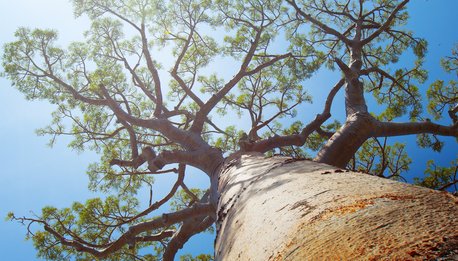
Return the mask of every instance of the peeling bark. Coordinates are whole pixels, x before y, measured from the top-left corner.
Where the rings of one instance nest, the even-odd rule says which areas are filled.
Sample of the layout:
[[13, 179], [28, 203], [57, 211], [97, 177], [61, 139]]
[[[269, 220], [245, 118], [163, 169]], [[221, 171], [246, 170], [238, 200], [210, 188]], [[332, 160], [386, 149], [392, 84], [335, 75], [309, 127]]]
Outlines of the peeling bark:
[[228, 160], [220, 173], [219, 184], [220, 197], [218, 202], [217, 237], [215, 244], [215, 260], [376, 260], [380, 259], [393, 260], [418, 260], [442, 258], [447, 259], [458, 258], [458, 199], [449, 194], [368, 175], [339, 169], [328, 165], [309, 161], [299, 161], [284, 157], [265, 158], [260, 154], [253, 154], [232, 157]]

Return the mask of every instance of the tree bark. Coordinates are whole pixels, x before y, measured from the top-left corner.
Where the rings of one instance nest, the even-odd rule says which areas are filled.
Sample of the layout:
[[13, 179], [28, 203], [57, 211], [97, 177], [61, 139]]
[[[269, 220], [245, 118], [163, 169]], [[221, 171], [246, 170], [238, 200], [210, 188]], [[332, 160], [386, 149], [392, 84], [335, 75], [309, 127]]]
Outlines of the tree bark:
[[447, 261], [458, 257], [458, 200], [453, 195], [364, 174], [339, 169], [325, 164], [282, 157], [265, 158], [262, 154], [254, 153], [229, 157], [219, 173], [219, 195], [217, 219], [217, 236], [215, 244], [215, 260], [418, 260], [442, 258]]
[[364, 142], [373, 135], [376, 121], [369, 113], [355, 113], [348, 116], [345, 123], [327, 142], [320, 150], [314, 160], [317, 162], [323, 163], [339, 167], [344, 168]]

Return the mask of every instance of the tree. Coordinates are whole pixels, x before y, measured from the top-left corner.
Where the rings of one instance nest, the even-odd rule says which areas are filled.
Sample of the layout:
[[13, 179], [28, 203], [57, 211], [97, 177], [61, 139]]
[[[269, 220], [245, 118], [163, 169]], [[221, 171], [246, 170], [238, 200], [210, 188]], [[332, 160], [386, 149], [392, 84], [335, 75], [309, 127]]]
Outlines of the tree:
[[[66, 50], [57, 46], [57, 33], [51, 30], [21, 28], [16, 32], [17, 41], [5, 45], [3, 59], [5, 74], [28, 99], [46, 99], [57, 106], [51, 125], [38, 132], [52, 136], [67, 135], [74, 137], [70, 147], [80, 150], [91, 149], [101, 153], [101, 162], [89, 166], [90, 188], [115, 195], [74, 204], [69, 208], [45, 207], [39, 217], [20, 217], [10, 214], [9, 218], [32, 224], [40, 224], [45, 231], [29, 231], [40, 256], [52, 260], [61, 260], [69, 255], [85, 260], [95, 257], [117, 260], [156, 259], [172, 260], [189, 238], [216, 225], [217, 235], [215, 250], [216, 259], [283, 258], [301, 258], [306, 253], [350, 258], [360, 254], [375, 257], [384, 253], [393, 258], [450, 257], [458, 246], [456, 197], [394, 182], [386, 178], [400, 179], [410, 163], [403, 144], [386, 142], [391, 136], [418, 135], [418, 145], [441, 151], [440, 136], [458, 137], [456, 83], [435, 82], [427, 91], [428, 108], [437, 121], [448, 108], [448, 124], [435, 123], [424, 116], [421, 92], [427, 73], [422, 67], [427, 45], [425, 40], [417, 38], [403, 27], [408, 18], [406, 7], [408, 1], [289, 1], [266, 0], [258, 1], [190, 0], [154, 1], [74, 0], [75, 14], [88, 16], [93, 22], [84, 42], [72, 43]], [[339, 71], [343, 77], [329, 88], [322, 112], [308, 123], [297, 109], [312, 100], [306, 89], [307, 78], [323, 66]], [[139, 209], [138, 190], [152, 187], [155, 174], [176, 176], [176, 182], [168, 194], [153, 202], [152, 195], [146, 209]], [[456, 185], [456, 169], [448, 171], [429, 171], [431, 179], [419, 180], [425, 186], [444, 190]], [[191, 165], [210, 177], [211, 185], [207, 190], [189, 189], [183, 181]], [[332, 119], [331, 108], [339, 91], [345, 95], [345, 118], [343, 124], [337, 121], [325, 123]], [[250, 126], [229, 126], [223, 119], [230, 112], [239, 114]], [[411, 68], [397, 68], [396, 62], [405, 55], [416, 57]], [[447, 71], [456, 72], [456, 51], [442, 63]], [[370, 112], [366, 97], [370, 93], [382, 109], [381, 113]], [[259, 246], [253, 250], [245, 249], [249, 240]], [[390, 234], [404, 226], [403, 232], [391, 239]], [[315, 151], [314, 161], [300, 161]], [[339, 253], [323, 253], [323, 249], [339, 249]], [[169, 212], [158, 213], [161, 206], [169, 206]], [[364, 171], [384, 178], [377, 178], [354, 171]], [[299, 119], [286, 128], [281, 125], [292, 122], [286, 118]], [[257, 219], [258, 213], [265, 213], [264, 221]], [[240, 221], [246, 229], [236, 229]], [[331, 248], [330, 243], [340, 242]]]

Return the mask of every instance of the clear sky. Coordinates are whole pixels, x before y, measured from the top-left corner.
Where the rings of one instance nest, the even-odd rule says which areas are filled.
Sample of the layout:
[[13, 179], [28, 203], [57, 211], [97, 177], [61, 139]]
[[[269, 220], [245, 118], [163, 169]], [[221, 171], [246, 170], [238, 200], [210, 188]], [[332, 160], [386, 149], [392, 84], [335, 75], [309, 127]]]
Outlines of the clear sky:
[[[31, 242], [23, 240], [27, 229], [16, 223], [2, 221], [8, 212], [13, 211], [19, 215], [30, 215], [31, 211], [39, 214], [42, 207], [49, 204], [58, 207], [68, 207], [75, 201], [84, 201], [89, 198], [98, 196], [88, 192], [85, 172], [88, 164], [99, 159], [94, 153], [78, 153], [67, 148], [68, 139], [60, 138], [53, 148], [47, 147], [48, 137], [39, 137], [35, 135], [35, 130], [48, 124], [51, 120], [50, 113], [54, 107], [45, 102], [37, 101], [31, 102], [24, 99], [22, 94], [15, 90], [6, 79], [0, 78], [0, 181], [1, 186], [0, 195], [2, 201], [0, 205], [0, 251], [2, 260], [36, 260], [35, 251]], [[81, 39], [83, 31], [89, 27], [88, 21], [84, 19], [75, 20], [69, 3], [64, 0], [0, 0], [0, 45], [13, 40], [14, 31], [21, 26], [56, 29], [59, 33], [61, 46], [73, 41]], [[429, 52], [427, 57], [426, 68], [431, 72], [426, 86], [434, 80], [446, 77], [439, 65], [440, 58], [449, 54], [454, 43], [458, 42], [456, 11], [458, 7], [458, 0], [412, 0], [409, 7], [411, 18], [409, 26], [418, 36], [426, 38], [429, 43]], [[434, 156], [439, 162], [446, 164], [456, 157], [458, 148], [453, 139], [446, 139], [449, 143], [440, 154], [432, 154], [427, 150], [420, 150], [414, 145], [409, 146], [409, 152], [414, 161], [413, 173], [421, 174], [425, 165], [425, 160]], [[208, 251], [213, 245], [213, 240], [207, 236], [194, 239], [181, 253]], [[333, 79], [324, 73], [309, 82], [310, 86], [323, 84]], [[193, 179], [194, 184], [208, 182], [197, 175]], [[314, 104], [320, 105], [320, 92], [312, 92], [316, 99]], [[401, 139], [415, 143], [415, 137], [406, 138]], [[157, 180], [160, 184], [166, 180]], [[317, 107], [317, 111], [322, 109]]]

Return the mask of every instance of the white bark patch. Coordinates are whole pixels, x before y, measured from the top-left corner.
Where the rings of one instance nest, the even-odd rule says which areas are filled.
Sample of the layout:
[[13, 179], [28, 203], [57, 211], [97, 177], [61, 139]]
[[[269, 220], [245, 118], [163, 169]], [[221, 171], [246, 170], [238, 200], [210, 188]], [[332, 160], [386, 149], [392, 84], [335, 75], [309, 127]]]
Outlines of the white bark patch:
[[284, 157], [265, 158], [258, 154], [249, 154], [235, 159], [220, 172], [219, 189], [221, 196], [219, 200], [217, 225], [218, 233], [215, 248], [216, 260], [291, 260], [354, 259], [386, 258], [411, 259], [453, 255], [452, 247], [458, 247], [458, 204], [456, 199], [448, 194], [375, 177], [364, 174], [344, 171], [331, 166], [310, 161], [293, 161]]

